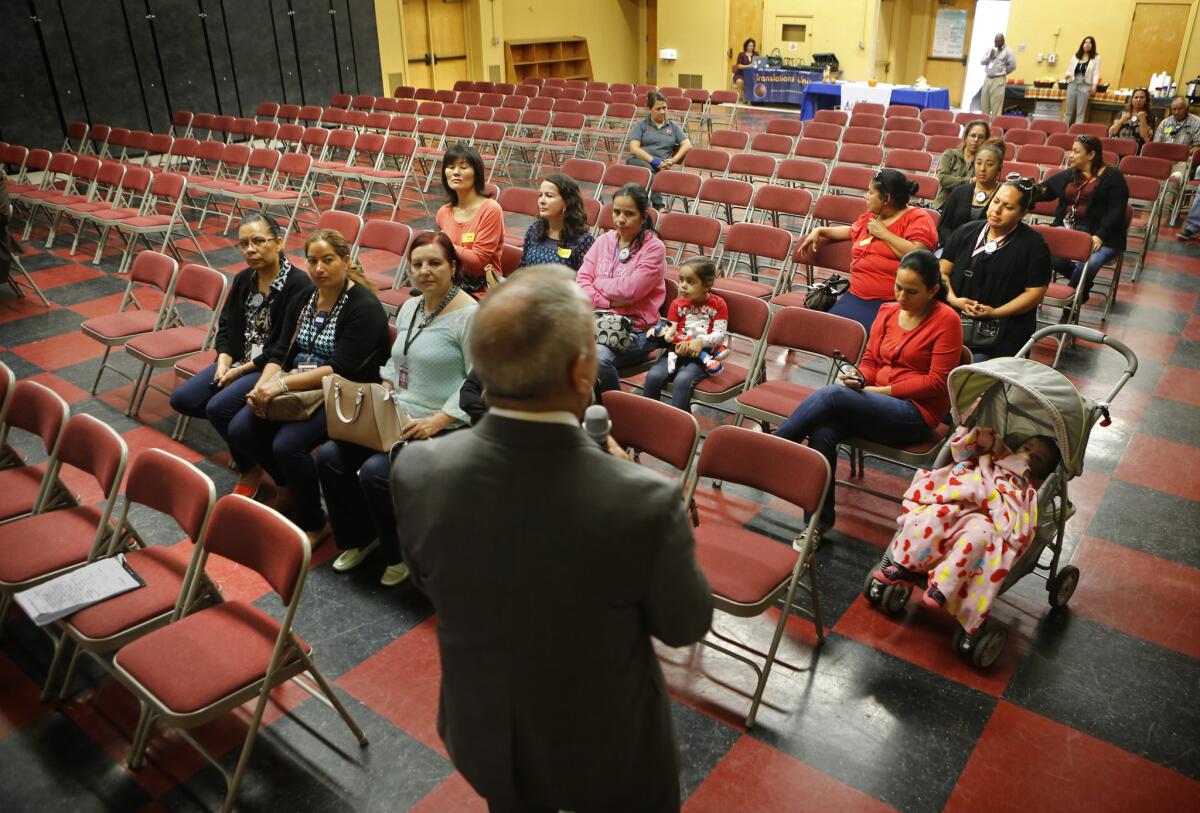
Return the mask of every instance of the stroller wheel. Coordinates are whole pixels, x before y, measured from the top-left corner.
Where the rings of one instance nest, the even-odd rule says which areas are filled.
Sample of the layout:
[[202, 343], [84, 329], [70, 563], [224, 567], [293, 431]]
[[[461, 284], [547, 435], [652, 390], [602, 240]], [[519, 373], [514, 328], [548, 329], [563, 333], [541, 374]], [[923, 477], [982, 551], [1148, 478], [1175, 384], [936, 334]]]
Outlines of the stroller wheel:
[[1067, 605], [1077, 586], [1080, 574], [1078, 568], [1069, 565], [1059, 569], [1055, 576], [1049, 580], [1047, 587], [1049, 595], [1048, 600], [1051, 608], [1061, 608]]
[[881, 598], [881, 608], [889, 615], [899, 615], [903, 612], [913, 589], [911, 585], [896, 584], [885, 586]]
[[1006, 644], [1008, 633], [1005, 627], [997, 625], [983, 631], [975, 640], [971, 658], [974, 665], [979, 668], [987, 668], [994, 664], [1002, 652]]
[[873, 571], [867, 574], [864, 584], [863, 590], [863, 594], [866, 600], [872, 605], [878, 605], [882, 600], [882, 596], [885, 585], [874, 578]]

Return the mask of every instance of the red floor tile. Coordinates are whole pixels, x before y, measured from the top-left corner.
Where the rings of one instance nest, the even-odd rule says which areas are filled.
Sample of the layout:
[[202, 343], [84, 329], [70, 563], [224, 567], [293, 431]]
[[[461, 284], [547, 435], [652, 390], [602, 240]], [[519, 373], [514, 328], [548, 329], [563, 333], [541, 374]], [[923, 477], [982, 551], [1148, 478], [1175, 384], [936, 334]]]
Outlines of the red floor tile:
[[1185, 313], [1193, 313], [1200, 295], [1193, 293], [1189, 293], [1166, 287], [1158, 286], [1143, 280], [1132, 286], [1121, 291], [1118, 300], [1129, 304], [1153, 307]]
[[1155, 389], [1154, 396], [1194, 405], [1200, 406], [1200, 371], [1182, 367], [1168, 365], [1164, 369]]
[[945, 809], [946, 813], [985, 813], [989, 811], [1015, 811], [1058, 813], [1068, 810], [1125, 813], [1136, 811], [1196, 810], [1200, 803], [1200, 784], [1196, 781], [1055, 722], [1002, 701], [998, 705], [973, 752]]
[[1079, 584], [1070, 604], [1072, 612], [1200, 660], [1200, 639], [1195, 632], [1200, 626], [1200, 570], [1156, 557], [1124, 546], [1088, 536], [1083, 538], [1073, 554], [1072, 563], [1082, 571]]
[[203, 459], [203, 456], [191, 448], [180, 443], [171, 440], [161, 432], [148, 426], [143, 426], [125, 433], [123, 437], [129, 447], [130, 460], [136, 459], [137, 454], [145, 449], [156, 448], [169, 452], [189, 462], [195, 463]]
[[[122, 292], [76, 304], [71, 306], [71, 310], [82, 315], [86, 318], [93, 318], [110, 315], [120, 312], [120, 305], [124, 296]], [[143, 309], [156, 309], [160, 307], [162, 300], [162, 293], [154, 289], [139, 289], [136, 294], [137, 300]], [[126, 309], [132, 309], [132, 304]]]
[[24, 727], [52, 710], [50, 705], [42, 703], [40, 699], [40, 688], [5, 656], [0, 655], [0, 739]]
[[31, 316], [42, 314], [52, 310], [56, 310], [60, 307], [52, 302], [48, 309], [39, 299], [27, 297], [19, 298], [8, 294], [11, 289], [7, 289], [4, 296], [0, 296], [0, 324]]
[[485, 813], [488, 809], [486, 802], [478, 795], [461, 774], [456, 772], [445, 780], [413, 807], [409, 808], [409, 813]]
[[1186, 324], [1182, 334], [1183, 338], [1193, 341], [1200, 341], [1200, 315], [1193, 315]]
[[862, 793], [751, 737], [743, 736], [717, 765], [702, 784], [695, 790], [683, 806], [684, 813], [799, 813], [803, 811], [886, 811], [894, 809], [883, 803]]
[[89, 392], [51, 373], [46, 372], [29, 377], [29, 380], [41, 383], [57, 393], [69, 404], [73, 404], [91, 397]]
[[[1193, 500], [1200, 500], [1200, 448], [1136, 433], [1130, 440], [1113, 476], [1126, 481]], [[1164, 470], [1164, 461], [1170, 461], [1170, 471], [1168, 475]]]
[[996, 697], [1003, 695], [1021, 656], [1034, 636], [1039, 618], [1048, 608], [1011, 593], [997, 599], [991, 618], [1005, 626], [1009, 634], [1007, 645], [995, 664], [986, 670], [978, 669], [952, 649], [952, 636], [958, 625], [949, 614], [926, 607], [921, 601], [918, 587], [910, 598], [906, 611], [898, 617], [892, 617], [869, 605], [865, 598], [860, 596], [839, 620], [834, 631], [976, 689]]
[[[430, 618], [392, 642], [342, 676], [337, 683], [380, 714], [441, 755], [448, 758], [445, 747], [436, 731], [436, 720], [440, 683], [440, 660], [437, 644], [435, 619]], [[395, 675], [404, 674], [402, 685], [396, 682]]]
[[[77, 263], [66, 265], [30, 273], [36, 283], [45, 290], [51, 289], [72, 283], [98, 278], [105, 275], [104, 272], [93, 266]], [[78, 258], [84, 258], [83, 253], [79, 253]]]
[[1110, 336], [1124, 342], [1134, 350], [1140, 360], [1156, 361], [1165, 363], [1169, 361], [1179, 339], [1177, 335], [1169, 334], [1121, 325], [1114, 324], [1105, 326], [1104, 330]]
[[11, 348], [13, 352], [45, 369], [54, 370], [85, 360], [97, 358], [103, 354], [104, 346], [79, 332], [71, 332], [65, 334], [17, 346]]

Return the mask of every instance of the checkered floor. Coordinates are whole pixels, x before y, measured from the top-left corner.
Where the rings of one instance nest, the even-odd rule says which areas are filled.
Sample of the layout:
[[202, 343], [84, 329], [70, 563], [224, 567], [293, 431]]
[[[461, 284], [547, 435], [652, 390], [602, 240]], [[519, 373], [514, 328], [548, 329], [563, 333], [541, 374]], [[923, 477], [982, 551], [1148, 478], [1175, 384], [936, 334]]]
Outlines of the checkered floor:
[[[1010, 629], [1009, 645], [993, 669], [977, 672], [950, 651], [951, 619], [913, 603], [898, 620], [867, 606], [861, 583], [894, 529], [896, 505], [840, 489], [839, 523], [815, 556], [829, 638], [816, 650], [811, 626], [797, 618], [790, 626], [755, 729], [743, 729], [754, 678], [746, 667], [702, 647], [659, 651], [674, 700], [686, 811], [899, 810], [1168, 810], [1200, 807], [1200, 634], [1200, 313], [1200, 249], [1177, 243], [1166, 228], [1137, 284], [1124, 283], [1106, 330], [1134, 347], [1142, 363], [1137, 376], [1114, 405], [1112, 426], [1094, 431], [1084, 476], [1073, 485], [1078, 512], [1068, 527], [1067, 552], [1083, 576], [1068, 611], [1050, 613], [1042, 583], [1029, 577], [1002, 598], [993, 615]], [[485, 806], [453, 768], [434, 729], [439, 666], [430, 604], [410, 585], [384, 590], [373, 566], [340, 576], [328, 567], [332, 544], [319, 549], [296, 625], [372, 742], [361, 752], [337, 716], [294, 686], [278, 691], [239, 797], [240, 809], [474, 811]], [[122, 763], [136, 717], [136, 703], [92, 664], [81, 670], [65, 703], [41, 704], [37, 694], [51, 655], [47, 638], [15, 613], [4, 625], [0, 656], [0, 804], [6, 811], [216, 809], [224, 792], [219, 774], [175, 735], [155, 735], [146, 768], [132, 773]], [[107, 373], [95, 398], [88, 394], [102, 348], [77, 330], [83, 319], [113, 311], [126, 281], [115, 276], [115, 252], [96, 268], [63, 246], [41, 251], [46, 231], [36, 228], [25, 263], [54, 304], [0, 297], [0, 358], [20, 376], [42, 382], [121, 432], [133, 453], [150, 446], [168, 449], [199, 465], [226, 494], [234, 482], [221, 441], [203, 422], [194, 422], [183, 445], [167, 439], [174, 421], [164, 396], [151, 392], [138, 421], [123, 416], [131, 385]], [[702, 516], [725, 516], [785, 541], [799, 524], [795, 511], [763, 495], [700, 488]], [[1099, 396], [1119, 373], [1117, 355], [1083, 347], [1068, 352], [1062, 366], [1086, 394]], [[214, 559], [210, 572], [227, 595], [278, 607], [264, 582], [230, 563]], [[248, 711], [203, 726], [198, 738], [231, 769], [249, 717]], [[241, 266], [231, 240], [210, 220], [202, 240], [211, 265], [232, 272]], [[150, 516], [133, 517], [148, 542], [187, 549], [177, 526]], [[773, 622], [718, 619], [720, 629], [747, 642], [767, 642]], [[886, 468], [871, 468], [867, 480], [896, 494], [907, 479]], [[401, 213], [414, 227], [432, 225], [419, 206]], [[705, 429], [722, 418], [705, 412]]]

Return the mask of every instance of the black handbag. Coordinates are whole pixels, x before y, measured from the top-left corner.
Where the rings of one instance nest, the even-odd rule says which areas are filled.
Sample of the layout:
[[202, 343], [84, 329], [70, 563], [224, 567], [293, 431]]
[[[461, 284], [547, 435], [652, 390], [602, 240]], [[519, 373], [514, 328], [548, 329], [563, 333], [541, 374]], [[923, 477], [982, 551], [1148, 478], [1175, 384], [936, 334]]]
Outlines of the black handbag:
[[836, 273], [827, 279], [813, 286], [805, 296], [805, 305], [808, 309], [828, 312], [834, 305], [840, 296], [846, 292], [851, 282]]
[[1003, 341], [1008, 323], [1008, 319], [979, 319], [962, 315], [963, 341], [964, 346], [972, 349], [985, 350], [999, 346]]

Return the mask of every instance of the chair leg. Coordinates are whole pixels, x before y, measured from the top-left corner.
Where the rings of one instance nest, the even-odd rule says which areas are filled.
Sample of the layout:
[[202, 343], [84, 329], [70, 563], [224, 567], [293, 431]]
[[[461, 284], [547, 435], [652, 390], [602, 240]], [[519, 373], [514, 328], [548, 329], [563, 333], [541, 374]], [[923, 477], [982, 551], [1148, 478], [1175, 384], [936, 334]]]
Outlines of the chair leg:
[[[760, 675], [746, 722], [747, 728], [753, 728], [757, 713], [766, 684], [774, 662], [779, 644], [790, 613], [790, 608], [794, 600], [799, 578], [799, 572], [794, 572], [780, 613], [780, 617]], [[798, 562], [797, 570], [804, 565]]]
[[137, 770], [143, 765], [153, 718], [152, 707], [143, 700], [140, 704], [141, 710], [138, 722], [135, 728], [127, 761], [128, 767], [132, 770]]
[[141, 400], [144, 398], [144, 389], [148, 387], [150, 374], [153, 369], [147, 364], [143, 363], [142, 367], [135, 380], [129, 403], [125, 413], [127, 417], [136, 417], [137, 411], [140, 407]]
[[171, 435], [171, 439], [177, 441], [182, 441], [190, 422], [190, 417], [180, 414], [177, 418], [174, 429]]
[[228, 783], [227, 795], [222, 806], [222, 813], [231, 813], [236, 795], [245, 772], [252, 749], [258, 735], [262, 718], [270, 693], [270, 681], [265, 681], [257, 701], [253, 715], [248, 724], [248, 731], [241, 750], [236, 768]]
[[816, 569], [812, 565], [811, 556], [810, 561], [807, 566], [811, 590], [811, 596], [813, 617], [813, 621], [818, 641], [818, 645], [823, 643], [825, 639], [824, 628], [818, 589], [818, 583]]
[[111, 351], [112, 347], [106, 345], [97, 373], [90, 391], [92, 395], [95, 395], [103, 372], [107, 365], [107, 359]]
[[358, 741], [361, 747], [368, 746], [368, 738], [351, 716], [343, 704], [333, 691], [325, 678], [314, 665], [306, 653], [299, 651], [300, 659], [305, 663], [307, 671], [315, 680], [323, 694], [332, 706], [342, 718]]
[[56, 640], [51, 661], [47, 670], [46, 678], [41, 693], [41, 700], [44, 702], [50, 698], [55, 675], [57, 672], [63, 653], [67, 649], [68, 637], [60, 632]]
[[59, 697], [59, 701], [64, 701], [68, 696], [71, 684], [75, 675], [79, 659], [85, 650], [77, 646], [74, 650], [68, 665], [66, 673], [60, 687]]

